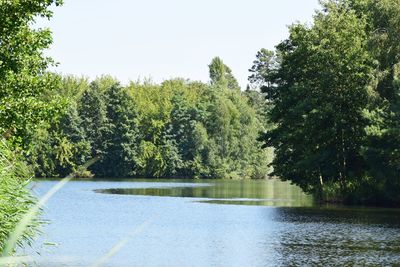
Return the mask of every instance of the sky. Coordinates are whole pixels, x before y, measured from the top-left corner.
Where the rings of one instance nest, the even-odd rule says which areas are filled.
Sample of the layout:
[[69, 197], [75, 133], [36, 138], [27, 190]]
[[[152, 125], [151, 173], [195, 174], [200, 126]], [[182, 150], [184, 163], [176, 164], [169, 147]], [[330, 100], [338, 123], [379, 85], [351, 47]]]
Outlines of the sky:
[[60, 64], [54, 70], [61, 73], [87, 76], [92, 79], [103, 74], [109, 74], [120, 80], [123, 84], [140, 79], [150, 78], [158, 83], [164, 80], [177, 77], [208, 82], [208, 65], [215, 56], [221, 57], [226, 65], [230, 67], [243, 89], [247, 84], [248, 70], [251, 66], [257, 52], [262, 48], [273, 50], [278, 43], [288, 37], [287, 26], [295, 22], [311, 23], [313, 14], [319, 7], [318, 0], [111, 0], [64, 0], [64, 6], [53, 8], [55, 16], [48, 22], [39, 21], [37, 25], [49, 27], [52, 31], [54, 41], [50, 50], [46, 52]]

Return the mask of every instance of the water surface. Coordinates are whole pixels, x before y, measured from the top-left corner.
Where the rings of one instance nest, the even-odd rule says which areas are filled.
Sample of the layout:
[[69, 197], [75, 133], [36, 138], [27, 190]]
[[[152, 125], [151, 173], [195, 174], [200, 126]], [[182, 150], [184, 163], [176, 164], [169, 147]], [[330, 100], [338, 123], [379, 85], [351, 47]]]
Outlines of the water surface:
[[[35, 263], [40, 266], [88, 266], [103, 256], [117, 243], [122, 241], [126, 244], [105, 266], [301, 266], [320, 265], [369, 266], [394, 265], [400, 263], [400, 211], [393, 209], [377, 209], [322, 207], [314, 206], [312, 199], [295, 186], [275, 180], [261, 181], [215, 181], [135, 180], [122, 182], [112, 181], [72, 181], [52, 198], [45, 209], [45, 217], [52, 222], [44, 230], [44, 236], [34, 244], [34, 250], [42, 253]], [[40, 196], [57, 182], [51, 181], [37, 181], [34, 189]], [[42, 245], [46, 242], [55, 242], [56, 246]]]
[[203, 180], [196, 183], [183, 183], [176, 179], [174, 185], [161, 183], [153, 187], [133, 188], [118, 188], [100, 189], [94, 192], [107, 194], [130, 195], [155, 196], [162, 197], [180, 197], [196, 199], [207, 199], [197, 201], [204, 203], [227, 204], [257, 205], [287, 207], [304, 207], [313, 205], [313, 200], [311, 196], [305, 194], [297, 187], [288, 183], [273, 179], [268, 180], [262, 180], [250, 181], [246, 180], [240, 181], [218, 180], [212, 180], [207, 183]]

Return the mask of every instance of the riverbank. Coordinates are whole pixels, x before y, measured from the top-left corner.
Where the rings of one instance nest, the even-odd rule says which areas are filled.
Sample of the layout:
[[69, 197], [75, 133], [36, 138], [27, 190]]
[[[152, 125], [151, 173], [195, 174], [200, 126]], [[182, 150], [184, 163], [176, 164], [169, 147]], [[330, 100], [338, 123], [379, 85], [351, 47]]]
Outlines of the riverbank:
[[367, 187], [362, 187], [356, 188], [349, 192], [349, 191], [343, 193], [337, 186], [333, 187], [325, 186], [322, 195], [316, 195], [316, 200], [322, 203], [351, 206], [371, 207], [394, 208], [400, 208], [400, 199], [395, 199], [391, 198], [384, 192], [375, 187], [371, 188]]

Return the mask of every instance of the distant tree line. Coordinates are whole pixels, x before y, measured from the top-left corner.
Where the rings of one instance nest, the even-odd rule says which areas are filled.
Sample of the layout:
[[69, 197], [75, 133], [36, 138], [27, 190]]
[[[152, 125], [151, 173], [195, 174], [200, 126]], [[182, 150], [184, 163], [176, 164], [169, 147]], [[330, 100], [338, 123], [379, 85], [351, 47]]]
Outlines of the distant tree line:
[[400, 2], [396, 0], [331, 0], [322, 2], [322, 10], [316, 13], [312, 26], [296, 23], [289, 27], [290, 37], [276, 46], [276, 51], [260, 50], [251, 69], [250, 83], [261, 88], [271, 108], [268, 113], [268, 118], [273, 125], [272, 129], [263, 135], [264, 145], [275, 147], [275, 157], [273, 162], [274, 174], [292, 182], [324, 199], [344, 201], [351, 203], [366, 203], [392, 205], [400, 205]]
[[[82, 177], [89, 176], [113, 178], [136, 177], [196, 178], [229, 178], [234, 179], [253, 178], [265, 178], [268, 172], [268, 163], [272, 158], [272, 151], [261, 148], [262, 144], [257, 139], [259, 133], [264, 131], [264, 124], [256, 114], [262, 107], [255, 108], [250, 99], [250, 91], [242, 92], [229, 67], [224, 64], [220, 58], [214, 58], [209, 67], [211, 80], [209, 84], [179, 79], [168, 80], [159, 85], [149, 81], [141, 82], [133, 82], [124, 87], [116, 80], [106, 75], [91, 82], [86, 79], [69, 76], [62, 78], [61, 87], [51, 93], [60, 96], [68, 102], [66, 110], [58, 119], [37, 130], [34, 136], [32, 149], [29, 154], [29, 160], [33, 165], [37, 177], [62, 177], [73, 172]], [[79, 170], [79, 166], [95, 156], [100, 159], [86, 171]], [[255, 90], [252, 94], [259, 95]]]

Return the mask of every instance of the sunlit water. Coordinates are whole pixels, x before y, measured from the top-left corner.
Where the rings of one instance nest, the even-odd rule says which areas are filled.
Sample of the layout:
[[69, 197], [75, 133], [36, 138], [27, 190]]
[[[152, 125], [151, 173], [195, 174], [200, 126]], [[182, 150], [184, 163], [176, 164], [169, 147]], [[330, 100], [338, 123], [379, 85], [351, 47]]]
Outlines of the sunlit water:
[[[387, 209], [339, 208], [315, 207], [312, 199], [295, 186], [275, 180], [261, 181], [205, 181], [137, 180], [124, 182], [96, 181], [74, 181], [69, 183], [51, 199], [44, 211], [46, 217], [51, 223], [44, 228], [44, 234], [34, 245], [33, 251], [40, 253], [34, 265], [41, 266], [89, 266], [106, 255], [115, 244], [123, 245], [112, 258], [108, 259], [106, 266], [236, 266], [336, 266], [395, 265], [400, 263], [400, 211]], [[33, 189], [40, 196], [56, 184], [52, 181], [37, 181]], [[33, 254], [29, 248], [25, 253]]]

